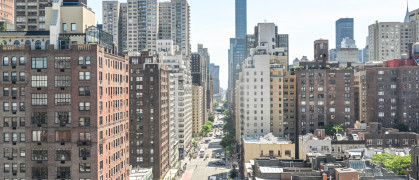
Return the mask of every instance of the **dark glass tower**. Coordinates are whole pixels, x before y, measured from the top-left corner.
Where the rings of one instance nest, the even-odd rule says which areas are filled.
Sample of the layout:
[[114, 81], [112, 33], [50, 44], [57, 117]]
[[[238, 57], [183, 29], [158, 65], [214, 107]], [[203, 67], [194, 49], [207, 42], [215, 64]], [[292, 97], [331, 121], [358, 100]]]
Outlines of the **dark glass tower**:
[[348, 37], [350, 39], [354, 40], [354, 19], [352, 18], [340, 18], [340, 19], [336, 21], [336, 49], [340, 49], [341, 47], [341, 42], [344, 38]]
[[235, 24], [236, 34], [236, 38], [245, 39], [246, 39], [247, 31], [247, 0], [236, 0], [235, 3]]

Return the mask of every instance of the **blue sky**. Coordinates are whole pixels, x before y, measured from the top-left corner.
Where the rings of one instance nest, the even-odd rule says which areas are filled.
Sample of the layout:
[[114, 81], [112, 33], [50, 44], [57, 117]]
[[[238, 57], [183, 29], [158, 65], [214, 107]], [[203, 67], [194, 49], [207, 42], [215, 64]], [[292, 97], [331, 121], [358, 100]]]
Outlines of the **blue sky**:
[[[354, 18], [355, 28], [355, 38], [358, 48], [365, 47], [368, 30], [368, 26], [372, 24], [377, 20], [381, 22], [386, 22], [403, 21], [406, 11], [406, 0], [248, 0], [248, 34], [253, 33], [254, 26], [259, 22], [274, 22], [278, 27], [280, 33], [289, 34], [290, 38], [290, 60], [306, 55], [309, 59], [313, 59], [313, 41], [320, 38], [329, 39], [330, 49], [335, 47], [335, 21], [340, 18], [345, 17], [349, 17]], [[192, 50], [195, 51], [198, 43], [204, 44], [204, 46], [208, 48], [211, 55], [211, 62], [220, 65], [220, 83], [223, 88], [227, 88], [228, 72], [228, 58], [229, 38], [234, 36], [234, 0], [188, 0], [191, 7], [191, 40]], [[96, 13], [96, 21], [102, 22], [101, 1], [97, 0], [88, 0], [88, 6], [93, 8]], [[419, 8], [419, 1], [411, 1], [409, 3], [409, 10], [413, 10]]]

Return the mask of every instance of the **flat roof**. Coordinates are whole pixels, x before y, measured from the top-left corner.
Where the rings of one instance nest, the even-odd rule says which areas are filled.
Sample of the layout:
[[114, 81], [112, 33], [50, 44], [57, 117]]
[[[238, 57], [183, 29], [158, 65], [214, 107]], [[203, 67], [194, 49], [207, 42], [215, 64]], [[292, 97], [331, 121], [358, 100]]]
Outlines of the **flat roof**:
[[279, 137], [275, 137], [270, 133], [262, 137], [252, 137], [242, 136], [244, 143], [248, 143], [263, 144], [292, 144], [291, 141], [287, 141], [285, 138]]
[[50, 35], [50, 31], [1, 31], [0, 34], [0, 36], [20, 36], [18, 37], [23, 36], [48, 36]]
[[283, 172], [283, 168], [282, 168], [278, 166], [260, 166], [259, 169], [260, 172], [263, 173], [267, 174], [268, 173], [281, 173]]

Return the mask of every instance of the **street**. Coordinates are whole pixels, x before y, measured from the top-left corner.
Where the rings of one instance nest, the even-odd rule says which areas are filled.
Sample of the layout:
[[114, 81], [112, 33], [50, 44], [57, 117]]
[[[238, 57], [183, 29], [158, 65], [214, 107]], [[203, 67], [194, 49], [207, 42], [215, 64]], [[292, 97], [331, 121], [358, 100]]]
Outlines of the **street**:
[[[220, 128], [215, 128], [215, 132], [213, 131], [211, 137], [206, 137], [200, 141], [201, 145], [197, 150], [198, 154], [196, 158], [192, 158], [189, 162], [189, 159], [185, 159], [184, 163], [187, 163], [187, 167], [182, 179], [185, 180], [206, 180], [212, 176], [216, 176], [218, 180], [227, 178], [227, 173], [231, 168], [231, 162], [226, 161], [224, 165], [221, 164], [217, 165], [213, 163], [221, 160], [221, 157], [216, 159], [216, 154], [219, 153], [220, 155], [224, 152], [222, 148], [219, 144], [222, 138], [216, 138], [215, 134], [222, 132], [222, 126], [223, 122], [219, 119], [222, 119], [224, 115], [215, 115], [214, 126], [220, 125]], [[200, 149], [205, 149], [205, 155], [201, 159], [200, 153]], [[204, 139], [208, 139], [207, 138], [211, 139], [209, 143], [205, 143]], [[209, 158], [204, 158], [207, 156]]]

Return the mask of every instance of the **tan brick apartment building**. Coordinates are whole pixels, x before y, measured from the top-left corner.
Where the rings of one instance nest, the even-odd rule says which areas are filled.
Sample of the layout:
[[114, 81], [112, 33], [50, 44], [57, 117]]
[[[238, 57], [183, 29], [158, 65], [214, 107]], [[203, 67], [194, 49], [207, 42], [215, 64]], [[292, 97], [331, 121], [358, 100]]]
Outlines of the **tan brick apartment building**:
[[46, 49], [32, 49], [27, 45], [10, 45], [0, 46], [1, 61], [0, 72], [2, 80], [0, 84], [1, 90], [0, 103], [2, 107], [0, 115], [0, 134], [3, 144], [0, 150], [3, 173], [0, 174], [0, 179], [24, 178], [41, 179], [115, 179], [120, 180], [127, 179], [129, 169], [128, 136], [129, 117], [128, 110], [128, 61], [121, 57], [108, 53], [108, 50], [98, 45], [85, 45], [74, 45], [69, 49], [54, 50], [52, 44]]

